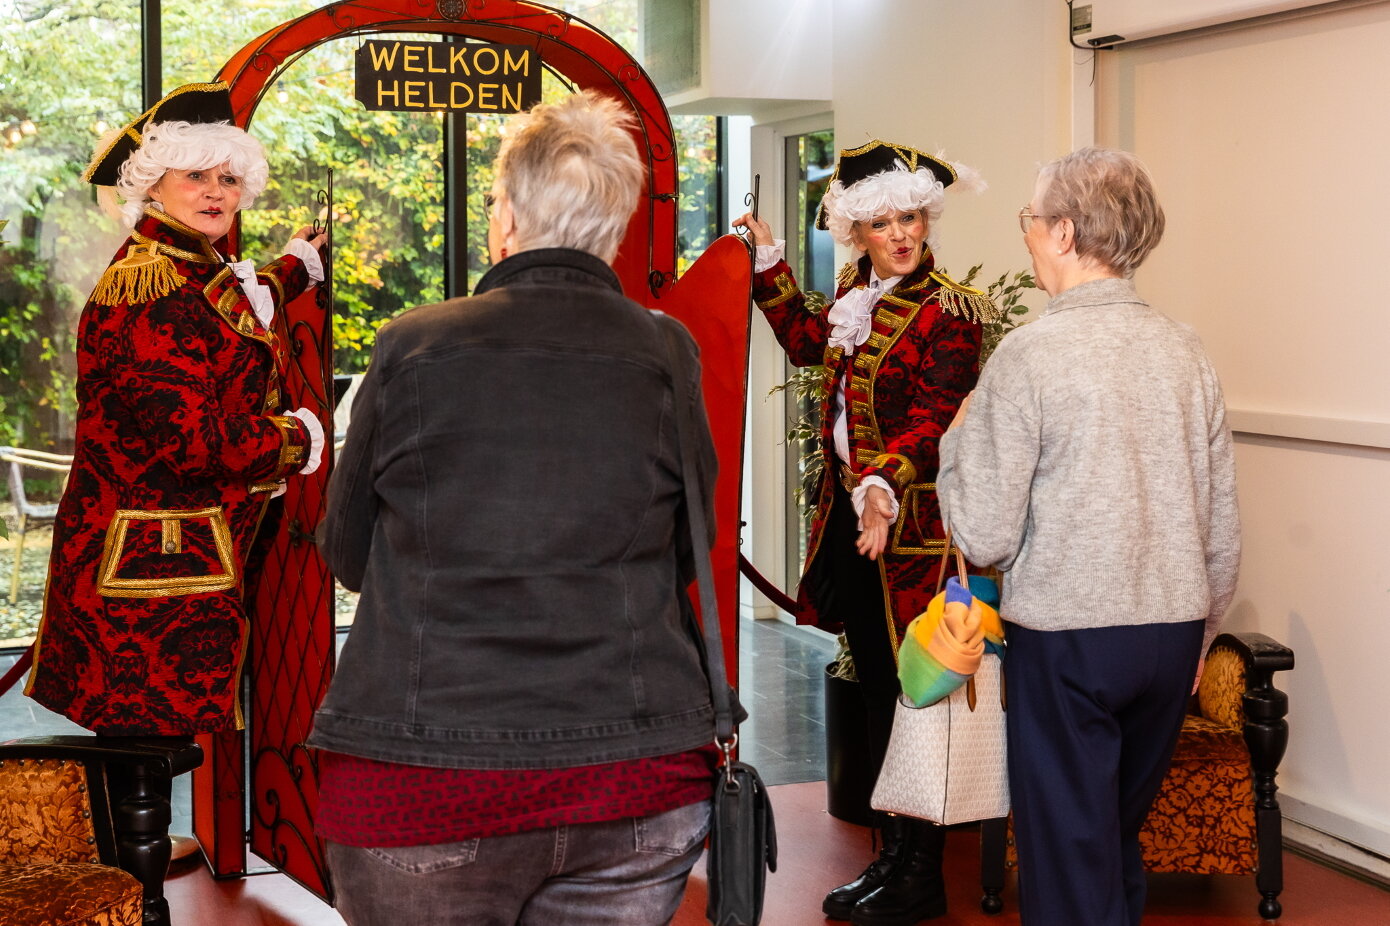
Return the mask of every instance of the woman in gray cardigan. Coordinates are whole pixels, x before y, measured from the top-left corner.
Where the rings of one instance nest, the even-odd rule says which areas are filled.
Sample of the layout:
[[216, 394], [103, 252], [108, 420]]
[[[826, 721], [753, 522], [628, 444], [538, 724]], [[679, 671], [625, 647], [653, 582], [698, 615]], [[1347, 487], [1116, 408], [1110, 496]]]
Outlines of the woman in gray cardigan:
[[1036, 278], [1052, 298], [1041, 317], [1004, 339], [940, 446], [939, 492], [944, 519], [968, 559], [1004, 571], [1002, 613], [1007, 621], [1009, 775], [1020, 866], [1020, 909], [1024, 926], [1137, 926], [1146, 893], [1137, 835], [1168, 766], [1201, 658], [1235, 592], [1240, 543], [1233, 447], [1218, 379], [1196, 335], [1142, 301], [1130, 277], [1163, 235], [1164, 218], [1146, 168], [1128, 153], [1088, 147], [1045, 166], [1020, 220]]

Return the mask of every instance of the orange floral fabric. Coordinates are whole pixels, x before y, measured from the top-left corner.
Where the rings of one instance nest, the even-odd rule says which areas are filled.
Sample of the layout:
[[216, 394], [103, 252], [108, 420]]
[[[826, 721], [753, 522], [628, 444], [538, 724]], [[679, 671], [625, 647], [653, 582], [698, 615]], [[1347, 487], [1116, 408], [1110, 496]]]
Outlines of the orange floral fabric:
[[7, 759], [0, 762], [0, 866], [56, 862], [98, 862], [85, 768], [79, 763], [57, 760]]
[[92, 864], [52, 864], [0, 868], [0, 922], [8, 926], [140, 926], [143, 914], [142, 886], [133, 876], [117, 868]]
[[1214, 647], [1208, 653], [1198, 694], [1201, 715], [1228, 728], [1240, 731], [1245, 723], [1242, 700], [1246, 685], [1244, 660], [1238, 652], [1225, 646]]

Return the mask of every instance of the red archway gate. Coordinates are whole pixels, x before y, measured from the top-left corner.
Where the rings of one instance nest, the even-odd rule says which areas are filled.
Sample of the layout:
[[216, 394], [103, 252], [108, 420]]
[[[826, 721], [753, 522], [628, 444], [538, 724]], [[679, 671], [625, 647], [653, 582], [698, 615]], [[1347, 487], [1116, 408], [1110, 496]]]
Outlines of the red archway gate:
[[[637, 119], [636, 140], [647, 161], [647, 183], [614, 265], [628, 296], [681, 318], [702, 347], [706, 399], [721, 465], [715, 501], [718, 538], [713, 556], [730, 681], [737, 680], [737, 548], [748, 342], [750, 255], [740, 240], [721, 239], [676, 283], [677, 170], [671, 122], [658, 92], [637, 62], [609, 37], [567, 13], [523, 0], [351, 0], [323, 7], [268, 31], [235, 54], [217, 76], [229, 83], [237, 124], [247, 127], [264, 93], [303, 53], [329, 40], [383, 33], [426, 33], [532, 47], [545, 65], [578, 87], [603, 92], [630, 108]], [[237, 875], [246, 871], [246, 763], [250, 759], [250, 842], [252, 850], [323, 897], [331, 894], [321, 846], [311, 829], [317, 801], [316, 764], [303, 743], [333, 670], [333, 580], [313, 545], [331, 460], [313, 476], [292, 480], [285, 496], [284, 525], [274, 539], [256, 589], [247, 589], [251, 607], [249, 750], [242, 734], [203, 738], [209, 759], [195, 777], [195, 828], [215, 875]], [[293, 360], [287, 383], [288, 405], [315, 408], [332, 434], [331, 305], [312, 292], [288, 307], [281, 321]]]

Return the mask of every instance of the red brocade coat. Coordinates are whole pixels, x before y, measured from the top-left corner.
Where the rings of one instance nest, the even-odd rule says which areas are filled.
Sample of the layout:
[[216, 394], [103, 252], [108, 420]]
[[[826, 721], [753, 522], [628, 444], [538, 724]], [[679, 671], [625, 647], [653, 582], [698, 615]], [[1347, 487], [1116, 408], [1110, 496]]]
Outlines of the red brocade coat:
[[[27, 693], [46, 706], [99, 733], [119, 735], [182, 735], [239, 728], [242, 724], [237, 694], [247, 635], [245, 569], [276, 483], [302, 467], [310, 440], [301, 421], [282, 415], [283, 342], [261, 325], [231, 270], [204, 236], [151, 208], [136, 226], [83, 310], [78, 331], [78, 400], [75, 459], [55, 525], [45, 608]], [[259, 272], [280, 307], [311, 285], [302, 261], [286, 255]]]
[[[817, 490], [805, 568], [797, 599], [797, 620], [834, 633], [842, 629], [841, 622], [819, 612], [803, 577], [813, 569], [834, 495], [832, 479], [845, 478], [833, 445], [833, 397], [847, 376], [846, 407], [852, 476], [845, 479], [850, 489], [863, 476], [878, 475], [895, 488], [900, 509], [878, 562], [894, 652], [909, 621], [925, 609], [933, 594], [945, 538], [935, 490], [939, 440], [978, 377], [982, 328], [978, 319], [993, 312], [986, 296], [935, 273], [932, 255], [927, 250], [921, 264], [875, 303], [871, 335], [851, 356], [827, 344], [831, 326], [823, 313], [810, 312], [785, 260], [754, 276], [753, 296], [794, 366], [826, 365], [828, 387], [821, 409], [823, 470]], [[868, 281], [871, 264], [867, 255], [841, 270], [835, 298]]]

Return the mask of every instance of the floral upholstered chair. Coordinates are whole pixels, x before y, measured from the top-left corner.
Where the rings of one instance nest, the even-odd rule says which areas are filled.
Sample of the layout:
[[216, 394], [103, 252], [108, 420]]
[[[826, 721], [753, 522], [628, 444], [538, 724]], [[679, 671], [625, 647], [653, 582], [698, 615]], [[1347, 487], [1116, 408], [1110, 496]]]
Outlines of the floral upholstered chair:
[[93, 736], [67, 736], [29, 739], [0, 744], [0, 922], [8, 926], [168, 926], [169, 914], [162, 887], [169, 860], [169, 781], [201, 763], [202, 750], [190, 741], [115, 741]]
[[[1273, 686], [1273, 673], [1293, 668], [1294, 652], [1261, 633], [1219, 634], [1209, 650], [1201, 683], [1181, 732], [1172, 763], [1140, 835], [1144, 861], [1149, 871], [1247, 875], [1253, 873], [1260, 896], [1258, 912], [1266, 920], [1278, 919], [1282, 911], [1278, 897], [1282, 890], [1282, 823], [1275, 779], [1287, 742], [1288, 695]], [[982, 909], [989, 913], [1001, 912], [1004, 870], [1017, 864], [1006, 819], [982, 822]]]

